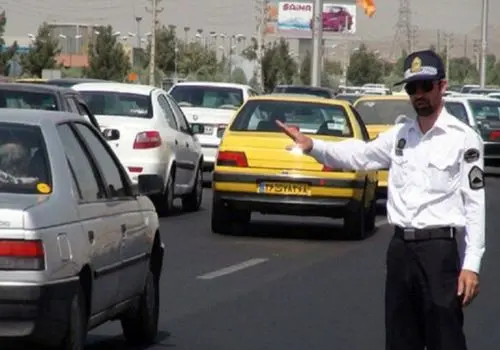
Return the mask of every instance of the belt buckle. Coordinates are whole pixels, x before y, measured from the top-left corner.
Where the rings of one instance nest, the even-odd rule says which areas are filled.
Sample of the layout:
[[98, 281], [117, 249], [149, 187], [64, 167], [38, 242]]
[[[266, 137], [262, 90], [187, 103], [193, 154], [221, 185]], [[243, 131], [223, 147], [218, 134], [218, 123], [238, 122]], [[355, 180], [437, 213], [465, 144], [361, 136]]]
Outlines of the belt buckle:
[[403, 235], [405, 240], [415, 240], [416, 238], [416, 229], [414, 228], [404, 228], [403, 231]]

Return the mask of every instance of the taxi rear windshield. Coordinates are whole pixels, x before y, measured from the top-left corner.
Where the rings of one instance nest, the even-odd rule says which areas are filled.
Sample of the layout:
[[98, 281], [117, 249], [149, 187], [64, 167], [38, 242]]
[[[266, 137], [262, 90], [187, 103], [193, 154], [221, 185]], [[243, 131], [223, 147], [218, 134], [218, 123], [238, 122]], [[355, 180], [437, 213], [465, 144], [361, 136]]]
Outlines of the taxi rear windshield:
[[0, 123], [0, 193], [33, 194], [45, 194], [49, 193], [51, 188], [49, 164], [44, 140], [41, 131], [39, 127], [14, 124], [12, 123]]
[[277, 101], [272, 100], [266, 101], [248, 101], [236, 117], [230, 128], [231, 131], [275, 132], [281, 132], [276, 122], [278, 120], [299, 129], [303, 133], [329, 136], [344, 137], [353, 137], [352, 127], [346, 111], [342, 106], [318, 103], [301, 102]]
[[410, 118], [415, 118], [416, 114], [409, 100], [363, 100], [356, 103], [356, 108], [366, 125], [379, 125], [394, 124], [399, 116], [404, 115]]
[[41, 110], [51, 110], [55, 111], [60, 110], [56, 95], [52, 93], [17, 90], [12, 90], [0, 89], [0, 108], [30, 109]]

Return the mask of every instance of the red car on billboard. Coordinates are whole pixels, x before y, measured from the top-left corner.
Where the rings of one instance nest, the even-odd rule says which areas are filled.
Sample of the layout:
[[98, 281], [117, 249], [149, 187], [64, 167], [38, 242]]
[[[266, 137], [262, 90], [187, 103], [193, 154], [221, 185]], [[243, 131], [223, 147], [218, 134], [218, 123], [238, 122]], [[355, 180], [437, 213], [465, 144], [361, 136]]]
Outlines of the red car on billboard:
[[[323, 31], [330, 32], [342, 32], [346, 30], [350, 31], [353, 25], [353, 17], [345, 7], [339, 6], [328, 6], [322, 14]], [[312, 19], [310, 25], [312, 29], [313, 22]]]

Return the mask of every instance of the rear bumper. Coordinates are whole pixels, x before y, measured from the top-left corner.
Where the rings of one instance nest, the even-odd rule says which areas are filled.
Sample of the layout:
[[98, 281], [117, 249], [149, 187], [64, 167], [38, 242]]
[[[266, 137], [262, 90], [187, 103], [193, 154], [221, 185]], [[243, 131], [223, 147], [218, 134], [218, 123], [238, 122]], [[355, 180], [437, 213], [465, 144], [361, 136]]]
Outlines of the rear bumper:
[[133, 184], [138, 184], [138, 175], [158, 175], [163, 178], [167, 172], [167, 163], [157, 162], [159, 163], [143, 163], [139, 162], [129, 163], [128, 162], [123, 164]]
[[345, 198], [325, 197], [309, 197], [295, 196], [267, 195], [251, 193], [229, 192], [222, 192], [218, 191], [214, 193], [215, 200], [219, 201], [233, 208], [237, 209], [248, 210], [265, 214], [288, 215], [313, 216], [318, 216], [338, 218], [344, 217], [350, 206], [356, 204], [354, 200]]
[[[247, 210], [269, 214], [315, 216], [321, 216], [338, 218], [345, 216], [346, 210], [349, 210], [351, 205], [357, 205], [361, 199], [363, 191], [366, 185], [365, 180], [347, 179], [325, 179], [313, 177], [292, 177], [288, 175], [277, 175], [273, 176], [214, 172], [212, 185], [215, 199], [221, 201], [226, 205], [239, 209]], [[275, 182], [305, 182], [314, 187], [329, 188], [330, 192], [324, 192], [320, 195], [312, 196], [269, 194], [257, 193], [253, 188], [262, 181]], [[245, 186], [236, 191], [231, 190], [243, 184]], [[350, 195], [355, 193], [359, 196]]]
[[484, 157], [485, 165], [489, 166], [493, 166], [497, 167], [500, 166], [500, 143], [496, 142], [485, 142], [484, 145]]
[[48, 284], [38, 285], [0, 285], [0, 343], [4, 343], [29, 341], [45, 345], [55, 345], [61, 342], [67, 329], [72, 299], [76, 291], [79, 281], [77, 277]]

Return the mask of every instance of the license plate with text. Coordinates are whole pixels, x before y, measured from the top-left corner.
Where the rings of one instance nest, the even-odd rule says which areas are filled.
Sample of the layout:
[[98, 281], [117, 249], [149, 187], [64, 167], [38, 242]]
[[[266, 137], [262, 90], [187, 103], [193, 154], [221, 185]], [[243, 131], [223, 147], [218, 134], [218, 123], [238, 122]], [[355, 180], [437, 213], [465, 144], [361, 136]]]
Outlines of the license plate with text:
[[291, 195], [305, 196], [310, 195], [310, 190], [308, 184], [294, 183], [275, 183], [263, 182], [258, 185], [258, 193], [268, 194]]

